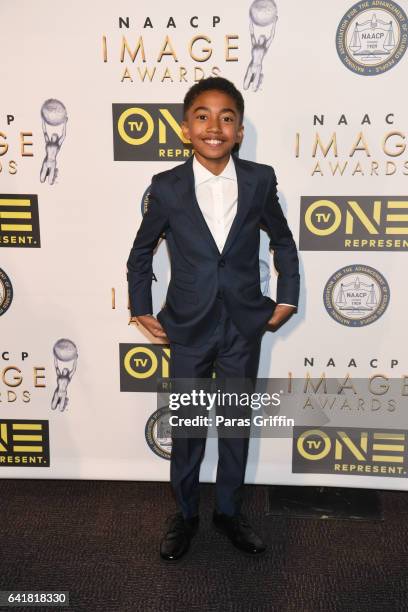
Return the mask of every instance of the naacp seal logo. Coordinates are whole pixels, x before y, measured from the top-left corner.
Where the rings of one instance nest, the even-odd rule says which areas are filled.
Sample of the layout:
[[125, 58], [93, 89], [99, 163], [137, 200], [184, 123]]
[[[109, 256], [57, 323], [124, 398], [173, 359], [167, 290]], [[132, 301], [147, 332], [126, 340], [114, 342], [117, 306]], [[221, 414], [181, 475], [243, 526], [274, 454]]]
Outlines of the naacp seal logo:
[[403, 56], [407, 48], [408, 34], [408, 22], [407, 15], [401, 7], [391, 0], [365, 0], [352, 6], [343, 17], [338, 27], [336, 35], [336, 46], [339, 57], [345, 66], [352, 71], [360, 75], [375, 75], [380, 74], [394, 67]]
[[324, 288], [324, 304], [331, 317], [339, 323], [351, 327], [359, 327], [371, 324], [382, 316], [388, 305], [390, 297], [389, 285], [381, 273], [372, 267], [364, 265], [350, 265], [342, 268], [332, 275]]
[[171, 438], [171, 427], [169, 421], [171, 413], [170, 409], [166, 406], [158, 409], [150, 416], [146, 424], [145, 431], [145, 435], [146, 441], [149, 447], [155, 454], [164, 459], [170, 460], [172, 443]]
[[6, 312], [10, 306], [13, 298], [13, 288], [10, 280], [7, 274], [0, 268], [0, 316]]

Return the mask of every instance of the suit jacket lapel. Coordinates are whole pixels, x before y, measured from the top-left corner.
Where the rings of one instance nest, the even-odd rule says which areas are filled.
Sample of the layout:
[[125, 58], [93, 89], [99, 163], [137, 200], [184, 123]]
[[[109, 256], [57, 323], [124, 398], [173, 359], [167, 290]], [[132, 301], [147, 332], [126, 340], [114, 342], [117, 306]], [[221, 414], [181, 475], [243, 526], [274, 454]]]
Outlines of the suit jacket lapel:
[[197, 200], [195, 192], [194, 175], [192, 165], [192, 155], [185, 163], [180, 165], [177, 169], [177, 174], [180, 179], [175, 183], [175, 188], [181, 201], [185, 207], [185, 211], [191, 217], [217, 254], [225, 254], [231, 247], [250, 208], [256, 186], [256, 179], [251, 169], [246, 166], [239, 158], [233, 156], [237, 176], [238, 194], [237, 212], [235, 216], [222, 251], [221, 253], [205, 220]]
[[232, 224], [222, 251], [222, 256], [229, 250], [238, 234], [248, 212], [249, 212], [257, 183], [252, 171], [237, 157], [233, 156], [237, 176], [238, 190], [238, 196], [237, 211]]
[[191, 156], [188, 160], [177, 168], [178, 172], [177, 173], [181, 180], [177, 181], [175, 187], [187, 215], [188, 213], [199, 229], [201, 234], [204, 235], [209, 242], [211, 246], [218, 254], [220, 253], [218, 247], [206, 222], [199, 205], [196, 197], [195, 190], [194, 176], [192, 164], [193, 156]]

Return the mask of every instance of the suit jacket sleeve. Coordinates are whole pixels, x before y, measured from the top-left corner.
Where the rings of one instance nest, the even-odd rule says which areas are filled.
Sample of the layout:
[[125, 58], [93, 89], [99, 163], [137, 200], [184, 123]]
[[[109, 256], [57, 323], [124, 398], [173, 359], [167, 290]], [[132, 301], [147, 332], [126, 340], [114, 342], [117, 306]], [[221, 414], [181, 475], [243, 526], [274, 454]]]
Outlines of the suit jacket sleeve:
[[152, 263], [154, 250], [162, 233], [168, 226], [168, 215], [162, 200], [155, 175], [153, 177], [150, 192], [148, 209], [143, 217], [141, 224], [135, 238], [127, 263], [128, 275], [127, 273], [129, 293], [131, 316], [139, 316], [153, 312], [151, 287], [153, 272]]
[[270, 240], [270, 249], [274, 251], [273, 262], [278, 273], [277, 286], [277, 303], [282, 303], [298, 305], [300, 281], [299, 272], [299, 263], [296, 245], [286, 219], [282, 211], [277, 194], [277, 182], [274, 170], [270, 167], [270, 175], [261, 221], [268, 233]]

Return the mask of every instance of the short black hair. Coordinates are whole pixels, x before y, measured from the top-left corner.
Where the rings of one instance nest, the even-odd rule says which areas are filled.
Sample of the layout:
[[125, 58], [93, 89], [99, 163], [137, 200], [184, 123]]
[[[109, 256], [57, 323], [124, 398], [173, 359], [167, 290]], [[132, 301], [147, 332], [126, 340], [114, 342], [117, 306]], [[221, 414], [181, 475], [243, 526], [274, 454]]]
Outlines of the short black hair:
[[241, 93], [230, 80], [221, 77], [209, 77], [200, 80], [191, 87], [187, 92], [184, 98], [183, 109], [183, 113], [184, 117], [196, 98], [202, 93], [206, 91], [215, 90], [220, 91], [227, 94], [233, 98], [240, 116], [241, 123], [243, 122], [244, 112], [244, 100]]

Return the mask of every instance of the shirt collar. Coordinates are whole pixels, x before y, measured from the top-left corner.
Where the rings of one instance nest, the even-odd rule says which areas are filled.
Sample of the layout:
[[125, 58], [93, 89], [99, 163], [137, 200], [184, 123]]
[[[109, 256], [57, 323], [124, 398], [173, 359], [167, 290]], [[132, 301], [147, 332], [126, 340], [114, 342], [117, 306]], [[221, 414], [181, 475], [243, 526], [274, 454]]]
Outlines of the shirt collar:
[[193, 159], [193, 169], [195, 182], [195, 186], [203, 183], [211, 179], [217, 178], [218, 176], [226, 179], [233, 180], [237, 181], [235, 166], [234, 162], [231, 155], [228, 162], [226, 166], [223, 170], [220, 175], [216, 175], [211, 172], [200, 163], [194, 154]]

